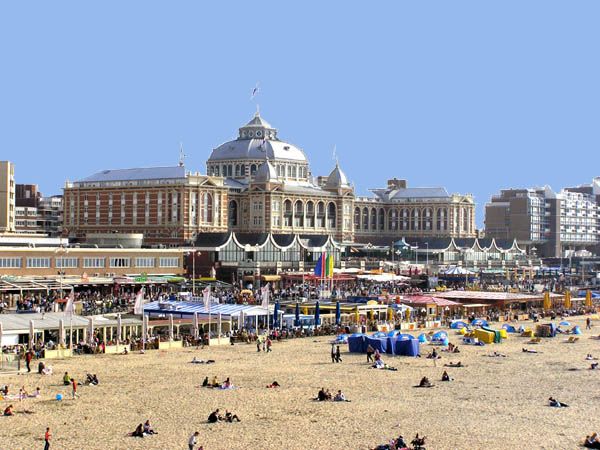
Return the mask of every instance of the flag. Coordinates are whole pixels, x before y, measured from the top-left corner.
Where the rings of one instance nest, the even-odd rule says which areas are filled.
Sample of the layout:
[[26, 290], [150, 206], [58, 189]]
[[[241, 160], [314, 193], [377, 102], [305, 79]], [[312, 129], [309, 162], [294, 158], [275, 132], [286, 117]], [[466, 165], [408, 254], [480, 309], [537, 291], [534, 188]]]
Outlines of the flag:
[[251, 97], [250, 98], [251, 100], [255, 98], [255, 97], [259, 92], [259, 85], [257, 82], [256, 85], [253, 89], [251, 93]]
[[326, 259], [327, 264], [326, 265], [326, 277], [329, 278], [333, 278], [334, 260], [333, 255], [328, 255]]
[[322, 253], [317, 262], [314, 272], [316, 276], [321, 278], [325, 276], [326, 263], [325, 260], [325, 253]]
[[142, 287], [138, 292], [136, 296], [136, 298], [134, 306], [134, 314], [139, 315], [143, 314], [143, 306], [144, 288]]
[[72, 316], [74, 313], [74, 290], [71, 290], [71, 291], [68, 297], [64, 312], [66, 316]]
[[202, 291], [203, 293], [204, 305], [207, 310], [210, 311], [210, 286], [208, 286]]
[[264, 308], [268, 308], [269, 302], [270, 291], [269, 288], [269, 284], [266, 284], [265, 286], [261, 288], [262, 305], [260, 305]]

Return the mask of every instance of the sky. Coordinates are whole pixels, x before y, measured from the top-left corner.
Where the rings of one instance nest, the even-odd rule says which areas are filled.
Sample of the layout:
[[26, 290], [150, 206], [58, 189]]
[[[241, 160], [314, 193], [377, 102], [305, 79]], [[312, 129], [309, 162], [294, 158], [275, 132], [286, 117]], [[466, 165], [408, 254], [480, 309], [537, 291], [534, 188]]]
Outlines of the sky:
[[[390, 177], [407, 179], [410, 186], [445, 186], [450, 193], [472, 193], [476, 199], [478, 227], [482, 227], [485, 202], [502, 188], [549, 185], [556, 189], [589, 182], [599, 174], [600, 114], [599, 2], [594, 0], [571, 2], [546, 0], [369, 2], [277, 1], [202, 2], [196, 1], [107, 1], [0, 2], [0, 159], [14, 161], [16, 182], [38, 184], [45, 195], [60, 194], [66, 180], [77, 180], [104, 169], [178, 164], [180, 141], [185, 148], [187, 169], [205, 173], [205, 162], [214, 147], [237, 136], [237, 130], [253, 116], [258, 102], [262, 116], [279, 130], [279, 137], [304, 149], [314, 175], [327, 175], [334, 166], [332, 151], [335, 145], [341, 166], [362, 196], [371, 188], [384, 187]], [[249, 96], [258, 81], [261, 90], [254, 103]]]

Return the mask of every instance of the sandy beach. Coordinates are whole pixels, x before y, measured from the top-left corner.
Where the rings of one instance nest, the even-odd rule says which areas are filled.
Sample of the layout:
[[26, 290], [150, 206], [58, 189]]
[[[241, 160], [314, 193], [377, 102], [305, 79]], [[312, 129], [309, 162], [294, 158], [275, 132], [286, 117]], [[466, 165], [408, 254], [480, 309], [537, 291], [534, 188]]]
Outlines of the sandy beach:
[[[0, 447], [4, 449], [44, 448], [42, 437], [46, 426], [50, 426], [54, 435], [52, 449], [186, 449], [188, 436], [195, 430], [200, 432], [199, 441], [206, 450], [261, 449], [367, 449], [401, 434], [410, 439], [418, 432], [428, 437], [427, 449], [498, 449], [511, 448], [576, 449], [584, 435], [600, 429], [597, 419], [600, 408], [600, 371], [588, 370], [590, 363], [584, 359], [588, 352], [600, 357], [600, 342], [589, 338], [600, 333], [600, 326], [596, 326], [575, 344], [564, 343], [566, 337], [543, 339], [540, 345], [527, 345], [527, 339], [513, 335], [502, 344], [477, 347], [460, 345], [461, 354], [445, 355], [437, 362], [425, 358], [383, 357], [387, 363], [398, 368], [396, 372], [368, 368], [365, 355], [347, 354], [347, 346], [342, 346], [342, 364], [331, 364], [329, 338], [296, 339], [274, 344], [272, 354], [257, 353], [254, 345], [238, 344], [234, 346], [149, 352], [145, 354], [86, 356], [51, 362], [55, 374], [0, 375], [0, 384], [10, 384], [12, 394], [23, 384], [30, 393], [39, 385], [43, 398], [0, 402], [3, 408], [13, 402], [17, 414], [13, 417], [0, 417]], [[72, 400], [69, 388], [62, 385], [62, 376], [65, 371], [82, 380], [86, 372], [97, 373], [100, 386], [80, 386], [80, 399]], [[207, 415], [215, 408], [228, 409], [241, 416], [241, 423], [206, 424]], [[342, 389], [351, 403], [312, 402], [321, 387], [335, 391]], [[222, 381], [229, 376], [238, 389], [226, 390], [199, 388], [204, 376], [216, 376]], [[159, 434], [141, 439], [126, 436], [140, 423], [149, 418]], [[467, 367], [447, 369], [455, 382], [440, 383], [444, 363], [459, 360]], [[431, 389], [413, 389], [422, 376], [428, 376], [436, 386]], [[549, 395], [571, 405], [561, 409], [547, 407]], [[189, 364], [194, 356], [200, 359], [216, 359], [215, 365]], [[508, 354], [506, 358], [485, 357], [493, 350]], [[266, 385], [276, 379], [282, 388], [267, 390]], [[524, 354], [521, 347], [535, 348], [539, 354]], [[459, 337], [452, 330], [450, 342], [459, 343]], [[421, 345], [422, 353], [430, 350], [430, 345]], [[54, 399], [61, 392], [65, 399], [59, 402]]]

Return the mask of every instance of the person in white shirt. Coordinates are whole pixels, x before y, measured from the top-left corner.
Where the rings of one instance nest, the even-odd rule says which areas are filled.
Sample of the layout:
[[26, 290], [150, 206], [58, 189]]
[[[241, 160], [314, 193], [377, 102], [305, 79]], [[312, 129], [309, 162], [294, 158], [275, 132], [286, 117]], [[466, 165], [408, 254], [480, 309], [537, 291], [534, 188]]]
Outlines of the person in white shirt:
[[338, 390], [338, 391], [333, 400], [336, 401], [346, 401], [346, 397], [345, 396], [341, 390]]
[[200, 433], [197, 431], [190, 436], [188, 443], [189, 449], [190, 450], [194, 450], [194, 448], [197, 443], [197, 437], [198, 437]]

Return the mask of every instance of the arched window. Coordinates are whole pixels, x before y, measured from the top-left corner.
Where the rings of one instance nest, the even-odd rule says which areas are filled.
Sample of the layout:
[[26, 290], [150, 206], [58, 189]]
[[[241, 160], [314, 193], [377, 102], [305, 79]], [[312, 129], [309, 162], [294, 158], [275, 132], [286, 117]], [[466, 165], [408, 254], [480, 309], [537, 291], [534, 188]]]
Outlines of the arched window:
[[433, 212], [431, 208], [425, 208], [423, 212], [423, 230], [427, 231], [431, 231], [433, 228]]
[[355, 231], [356, 231], [360, 230], [361, 218], [361, 213], [360, 208], [356, 207], [354, 211], [354, 227]]
[[257, 166], [256, 164], [252, 164], [250, 167], [250, 175], [253, 176], [254, 176], [257, 170]]
[[377, 212], [375, 208], [372, 208], [370, 212], [370, 229], [371, 231], [375, 231], [377, 228]]
[[236, 164], [235, 167], [235, 175], [236, 177], [240, 177], [241, 175], [241, 169], [239, 164]]
[[420, 230], [420, 210], [416, 208], [412, 210], [411, 230], [417, 231]]
[[437, 211], [437, 230], [440, 231], [444, 231], [448, 229], [448, 218], [447, 209], [445, 208], [439, 208]]
[[212, 223], [213, 219], [213, 199], [211, 194], [204, 192], [202, 195], [202, 221], [205, 223]]
[[236, 227], [238, 223], [238, 205], [236, 201], [232, 199], [229, 203], [228, 210], [228, 226], [231, 227]]
[[303, 204], [301, 200], [297, 200], [294, 205], [294, 226], [299, 227], [303, 227], [304, 225], [304, 217]]
[[306, 203], [306, 226], [312, 228], [315, 226], [315, 209], [314, 204], [311, 200]]
[[367, 207], [363, 208], [362, 217], [362, 229], [364, 230], [368, 230], [368, 228], [369, 220], [368, 222], [369, 216], [369, 212]]
[[400, 219], [400, 229], [404, 231], [408, 231], [410, 227], [409, 225], [410, 221], [410, 216], [409, 209], [405, 208], [401, 210]]
[[289, 200], [285, 200], [284, 205], [284, 226], [288, 227], [292, 226], [292, 202]]
[[327, 211], [327, 222], [328, 228], [333, 229], [336, 227], [336, 207], [335, 203], [331, 202], [328, 204]]
[[388, 229], [391, 231], [397, 231], [398, 229], [398, 210], [394, 209], [390, 209], [388, 213]]
[[378, 228], [381, 232], [382, 231], [385, 229], [385, 214], [384, 209], [380, 208], [378, 214]]
[[316, 222], [317, 228], [325, 228], [325, 207], [324, 203], [321, 201], [317, 203], [317, 217]]

